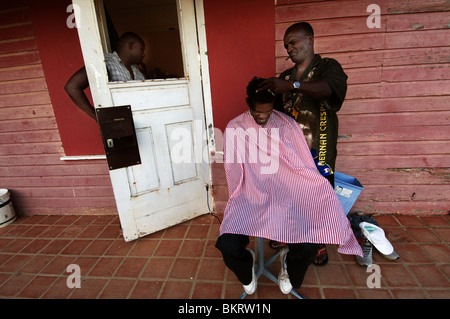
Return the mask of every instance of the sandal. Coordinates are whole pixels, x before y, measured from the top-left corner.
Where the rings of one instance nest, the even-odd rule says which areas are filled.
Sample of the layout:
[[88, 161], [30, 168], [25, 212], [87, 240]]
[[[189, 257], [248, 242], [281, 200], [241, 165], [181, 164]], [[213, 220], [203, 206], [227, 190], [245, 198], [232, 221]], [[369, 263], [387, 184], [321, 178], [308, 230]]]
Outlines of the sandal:
[[313, 263], [317, 266], [325, 266], [328, 262], [328, 256], [327, 252], [326, 247], [325, 245], [321, 245], [317, 252], [315, 259]]
[[276, 249], [276, 250], [280, 249], [287, 246], [285, 245], [287, 244], [279, 242], [272, 240], [270, 240], [269, 245], [272, 249]]

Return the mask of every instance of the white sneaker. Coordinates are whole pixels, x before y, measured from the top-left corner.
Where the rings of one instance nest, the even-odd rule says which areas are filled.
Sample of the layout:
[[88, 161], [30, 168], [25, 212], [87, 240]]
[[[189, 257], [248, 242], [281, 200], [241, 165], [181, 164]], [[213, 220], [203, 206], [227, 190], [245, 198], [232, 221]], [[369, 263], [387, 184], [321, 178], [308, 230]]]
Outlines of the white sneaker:
[[253, 294], [256, 290], [257, 286], [257, 282], [255, 274], [255, 262], [256, 258], [255, 253], [252, 249], [247, 249], [251, 254], [253, 259], [252, 272], [252, 279], [251, 283], [247, 285], [243, 285], [245, 292], [249, 295]]
[[281, 250], [280, 255], [281, 270], [278, 276], [278, 284], [280, 289], [283, 294], [289, 294], [293, 288], [290, 282], [289, 276], [287, 270], [285, 262], [286, 256], [289, 250], [286, 248]]

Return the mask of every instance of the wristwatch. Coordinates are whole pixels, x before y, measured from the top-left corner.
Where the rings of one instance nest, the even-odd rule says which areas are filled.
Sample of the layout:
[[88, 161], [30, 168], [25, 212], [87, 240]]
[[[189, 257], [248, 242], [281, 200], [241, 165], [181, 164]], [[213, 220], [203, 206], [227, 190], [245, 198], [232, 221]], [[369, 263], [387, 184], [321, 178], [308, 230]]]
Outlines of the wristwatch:
[[300, 82], [299, 81], [295, 81], [293, 84], [293, 88], [295, 89], [299, 89], [300, 87]]

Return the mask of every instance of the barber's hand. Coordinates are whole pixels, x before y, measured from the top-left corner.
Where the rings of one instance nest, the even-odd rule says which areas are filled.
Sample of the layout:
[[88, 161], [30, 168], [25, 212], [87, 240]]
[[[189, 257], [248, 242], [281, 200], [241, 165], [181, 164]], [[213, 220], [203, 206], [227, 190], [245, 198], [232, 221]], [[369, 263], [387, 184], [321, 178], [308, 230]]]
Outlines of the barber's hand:
[[257, 92], [260, 92], [267, 89], [270, 92], [275, 95], [284, 93], [289, 91], [293, 89], [293, 85], [291, 81], [278, 78], [272, 78], [265, 80], [258, 89]]

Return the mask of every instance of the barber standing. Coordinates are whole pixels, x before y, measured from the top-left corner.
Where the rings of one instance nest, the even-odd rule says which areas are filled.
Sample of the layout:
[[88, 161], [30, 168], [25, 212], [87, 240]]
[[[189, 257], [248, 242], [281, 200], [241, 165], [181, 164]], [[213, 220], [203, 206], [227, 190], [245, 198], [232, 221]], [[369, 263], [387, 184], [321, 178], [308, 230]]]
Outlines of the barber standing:
[[[271, 78], [264, 83], [259, 90], [268, 89], [279, 96], [276, 109], [291, 115], [298, 121], [298, 111], [310, 111], [315, 117], [318, 129], [318, 136], [314, 137], [313, 149], [315, 149], [319, 157], [319, 162], [328, 164], [334, 172], [337, 153], [338, 121], [337, 114], [344, 101], [347, 89], [347, 76], [338, 61], [330, 58], [323, 58], [319, 55], [314, 53], [314, 32], [310, 24], [305, 22], [301, 22], [291, 25], [286, 31], [284, 37], [284, 45], [291, 61], [295, 63], [294, 67], [285, 71], [277, 78]], [[326, 249], [324, 244], [319, 250], [314, 263], [318, 265], [325, 265], [328, 260]], [[326, 177], [334, 188], [334, 173]]]

